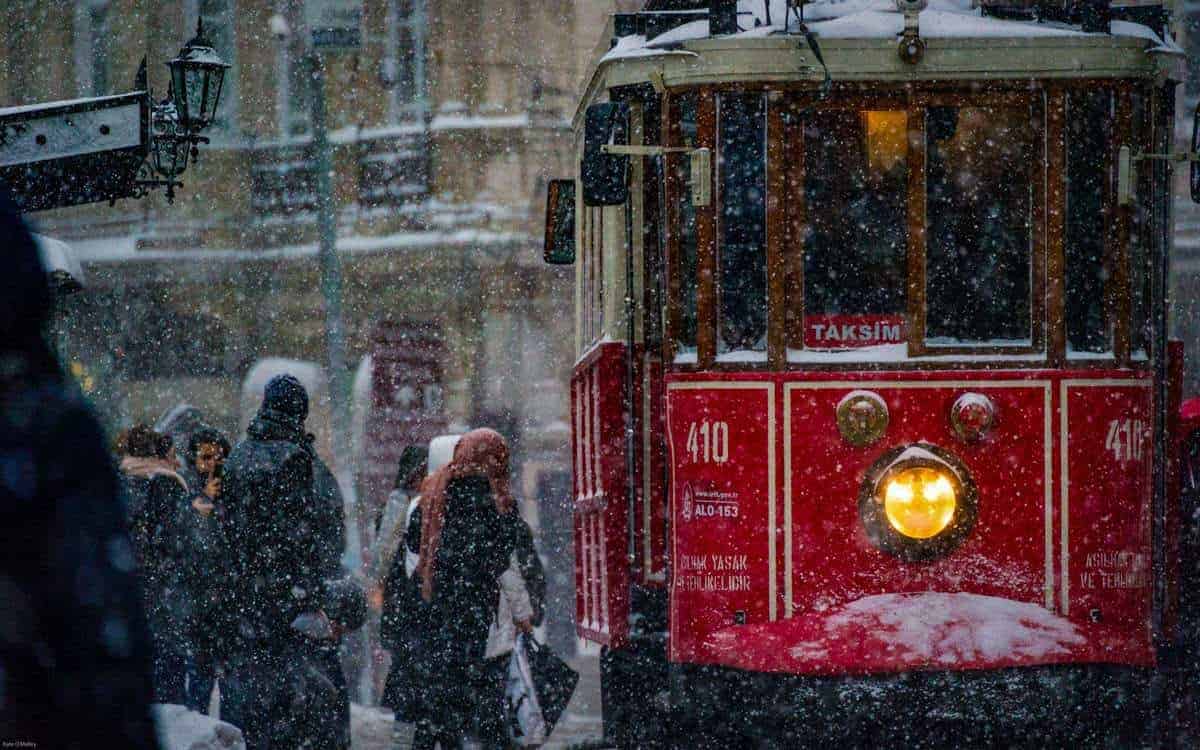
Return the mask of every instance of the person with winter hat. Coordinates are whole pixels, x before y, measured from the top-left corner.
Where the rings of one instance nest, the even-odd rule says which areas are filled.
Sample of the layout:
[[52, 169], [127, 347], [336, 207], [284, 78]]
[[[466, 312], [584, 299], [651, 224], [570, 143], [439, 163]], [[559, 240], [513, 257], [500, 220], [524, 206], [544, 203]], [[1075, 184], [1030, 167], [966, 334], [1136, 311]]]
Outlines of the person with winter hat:
[[155, 700], [160, 703], [184, 704], [186, 700], [186, 680], [190, 614], [190, 604], [185, 586], [184, 571], [188, 550], [178, 523], [179, 516], [191, 498], [187, 483], [178, 472], [174, 449], [171, 439], [154, 431], [148, 425], [140, 424], [130, 428], [125, 441], [125, 454], [120, 463], [129, 502], [128, 518], [142, 584], [143, 599], [148, 613], [154, 653]]
[[314, 487], [314, 462], [304, 427], [310, 405], [303, 385], [292, 375], [278, 375], [268, 382], [261, 407], [248, 427], [246, 438], [234, 448], [225, 464], [220, 518], [226, 544], [230, 591], [222, 611], [224, 641], [219, 648], [227, 667], [222, 686], [222, 718], [242, 728], [248, 750], [292, 748], [306, 745], [304, 716], [294, 713], [305, 704], [305, 696], [296, 692], [317, 683], [328, 685], [328, 677], [316, 680], [306, 636], [292, 626], [303, 615], [318, 615], [324, 598], [324, 564], [320, 523], [325, 517]]

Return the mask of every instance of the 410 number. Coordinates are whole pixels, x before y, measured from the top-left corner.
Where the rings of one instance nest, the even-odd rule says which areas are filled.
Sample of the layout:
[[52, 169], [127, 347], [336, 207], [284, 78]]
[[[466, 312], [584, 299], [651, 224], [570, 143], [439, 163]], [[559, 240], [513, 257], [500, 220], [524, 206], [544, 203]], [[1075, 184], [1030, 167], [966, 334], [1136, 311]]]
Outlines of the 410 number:
[[1147, 435], [1147, 424], [1141, 420], [1131, 419], [1117, 419], [1110, 422], [1105, 443], [1105, 449], [1111, 451], [1116, 461], [1125, 462], [1142, 459]]
[[729, 460], [729, 428], [727, 423], [722, 421], [712, 422], [704, 420], [700, 422], [692, 422], [689, 428], [686, 446], [689, 455], [693, 463], [708, 463], [723, 464]]

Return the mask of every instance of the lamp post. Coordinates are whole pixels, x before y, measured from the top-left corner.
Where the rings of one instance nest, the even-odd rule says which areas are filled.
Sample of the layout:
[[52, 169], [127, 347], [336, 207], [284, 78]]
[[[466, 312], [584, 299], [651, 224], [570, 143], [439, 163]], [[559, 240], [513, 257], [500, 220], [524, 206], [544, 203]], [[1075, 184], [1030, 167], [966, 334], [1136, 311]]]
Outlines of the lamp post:
[[[320, 286], [325, 306], [325, 331], [328, 357], [329, 385], [334, 437], [333, 444], [334, 460], [338, 471], [344, 475], [350, 465], [349, 444], [348, 374], [345, 362], [345, 338], [342, 311], [342, 269], [336, 246], [336, 219], [333, 195], [331, 146], [329, 142], [325, 90], [325, 66], [322, 54], [314, 48], [307, 56], [311, 71], [311, 119], [316, 177], [318, 240], [321, 277]], [[347, 525], [358, 531], [357, 517], [347, 518]], [[362, 554], [355, 543], [354, 556], [359, 559]], [[350, 542], [361, 542], [356, 533]]]

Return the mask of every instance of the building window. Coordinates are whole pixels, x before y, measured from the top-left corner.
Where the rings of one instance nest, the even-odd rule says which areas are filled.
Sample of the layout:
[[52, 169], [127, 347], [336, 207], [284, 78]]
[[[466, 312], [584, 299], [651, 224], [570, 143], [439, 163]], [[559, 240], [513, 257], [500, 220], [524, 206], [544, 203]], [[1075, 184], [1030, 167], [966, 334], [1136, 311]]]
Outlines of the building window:
[[109, 0], [87, 0], [76, 5], [74, 24], [74, 57], [77, 87], [80, 96], [102, 96], [110, 93], [109, 78], [111, 33]]
[[406, 120], [422, 119], [426, 108], [426, 0], [389, 0], [388, 7], [389, 17], [387, 43], [381, 76], [389, 92], [389, 120], [394, 123]]
[[276, 36], [276, 122], [279, 135], [285, 137], [307, 134], [310, 126], [311, 70], [305, 60], [305, 38], [302, 32], [305, 13], [304, 2], [300, 0], [275, 0], [275, 11], [282, 33]]

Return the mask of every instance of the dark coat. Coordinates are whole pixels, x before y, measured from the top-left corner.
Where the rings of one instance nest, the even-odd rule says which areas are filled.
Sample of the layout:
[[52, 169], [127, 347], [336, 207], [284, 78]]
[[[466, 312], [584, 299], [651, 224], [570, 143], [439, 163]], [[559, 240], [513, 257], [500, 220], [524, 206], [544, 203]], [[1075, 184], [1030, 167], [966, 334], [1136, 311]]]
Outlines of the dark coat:
[[149, 707], [152, 699], [150, 643], [135, 576], [135, 559], [125, 522], [125, 503], [101, 427], [76, 388], [66, 383], [40, 332], [50, 309], [45, 275], [32, 240], [6, 199], [0, 196], [0, 234], [5, 240], [5, 273], [0, 278], [0, 550], [0, 598], [3, 614], [0, 630], [0, 725], [5, 739], [22, 740], [40, 748], [115, 747], [141, 750], [158, 747]]
[[318, 502], [317, 509], [319, 516], [317, 528], [317, 540], [322, 574], [326, 579], [341, 578], [341, 558], [345, 548], [344, 500], [335, 476], [317, 454], [313, 445], [313, 435], [306, 435], [303, 445], [312, 457], [314, 488]]
[[452, 735], [465, 731], [478, 710], [478, 703], [488, 695], [484, 657], [489, 626], [497, 611], [500, 577], [507, 568], [514, 548], [513, 536], [504, 518], [496, 512], [489, 481], [481, 476], [452, 479], [446, 487], [446, 513], [435, 563], [433, 597], [428, 603], [421, 598], [417, 579], [403, 580], [403, 557], [397, 554], [388, 589], [401, 606], [409, 606], [400, 664], [409, 671], [389, 676], [389, 689], [384, 697], [403, 720], [427, 719]]
[[528, 592], [533, 610], [533, 625], [540, 625], [545, 615], [545, 603], [547, 584], [544, 567], [536, 549], [531, 528], [518, 513], [514, 512], [503, 516], [512, 536], [512, 542], [517, 558], [518, 566]]
[[190, 618], [187, 624], [188, 638], [195, 656], [203, 663], [211, 661], [217, 648], [221, 625], [218, 610], [226, 596], [226, 587], [229, 574], [223, 534], [216, 511], [205, 517], [188, 502], [180, 512], [177, 524], [186, 551], [182, 559], [183, 563], [182, 572], [184, 588], [188, 599], [187, 610]]
[[130, 527], [142, 582], [143, 599], [155, 645], [160, 654], [186, 655], [190, 633], [191, 605], [186, 588], [184, 570], [189, 550], [179, 528], [178, 520], [183, 509], [190, 501], [190, 493], [174, 478], [164, 475], [145, 477], [126, 474], [124, 480], [129, 502]]
[[[380, 625], [380, 642], [391, 654], [391, 663], [380, 704], [394, 710], [397, 720], [411, 723], [420, 718], [423, 685], [422, 662], [427, 659], [428, 637], [433, 626], [429, 616], [429, 606], [421, 597], [418, 573], [407, 574], [404, 550], [400, 549], [394, 557], [385, 583]], [[420, 544], [421, 511], [419, 507], [412, 513], [404, 545], [415, 554], [419, 552]]]
[[313, 460], [295, 426], [262, 412], [249, 426], [246, 439], [236, 446], [225, 463], [220, 515], [229, 568], [222, 630], [233, 636], [222, 649], [229, 656], [284, 651], [295, 636], [289, 625], [298, 615], [318, 608], [323, 582], [319, 527], [323, 517], [315, 497]]

